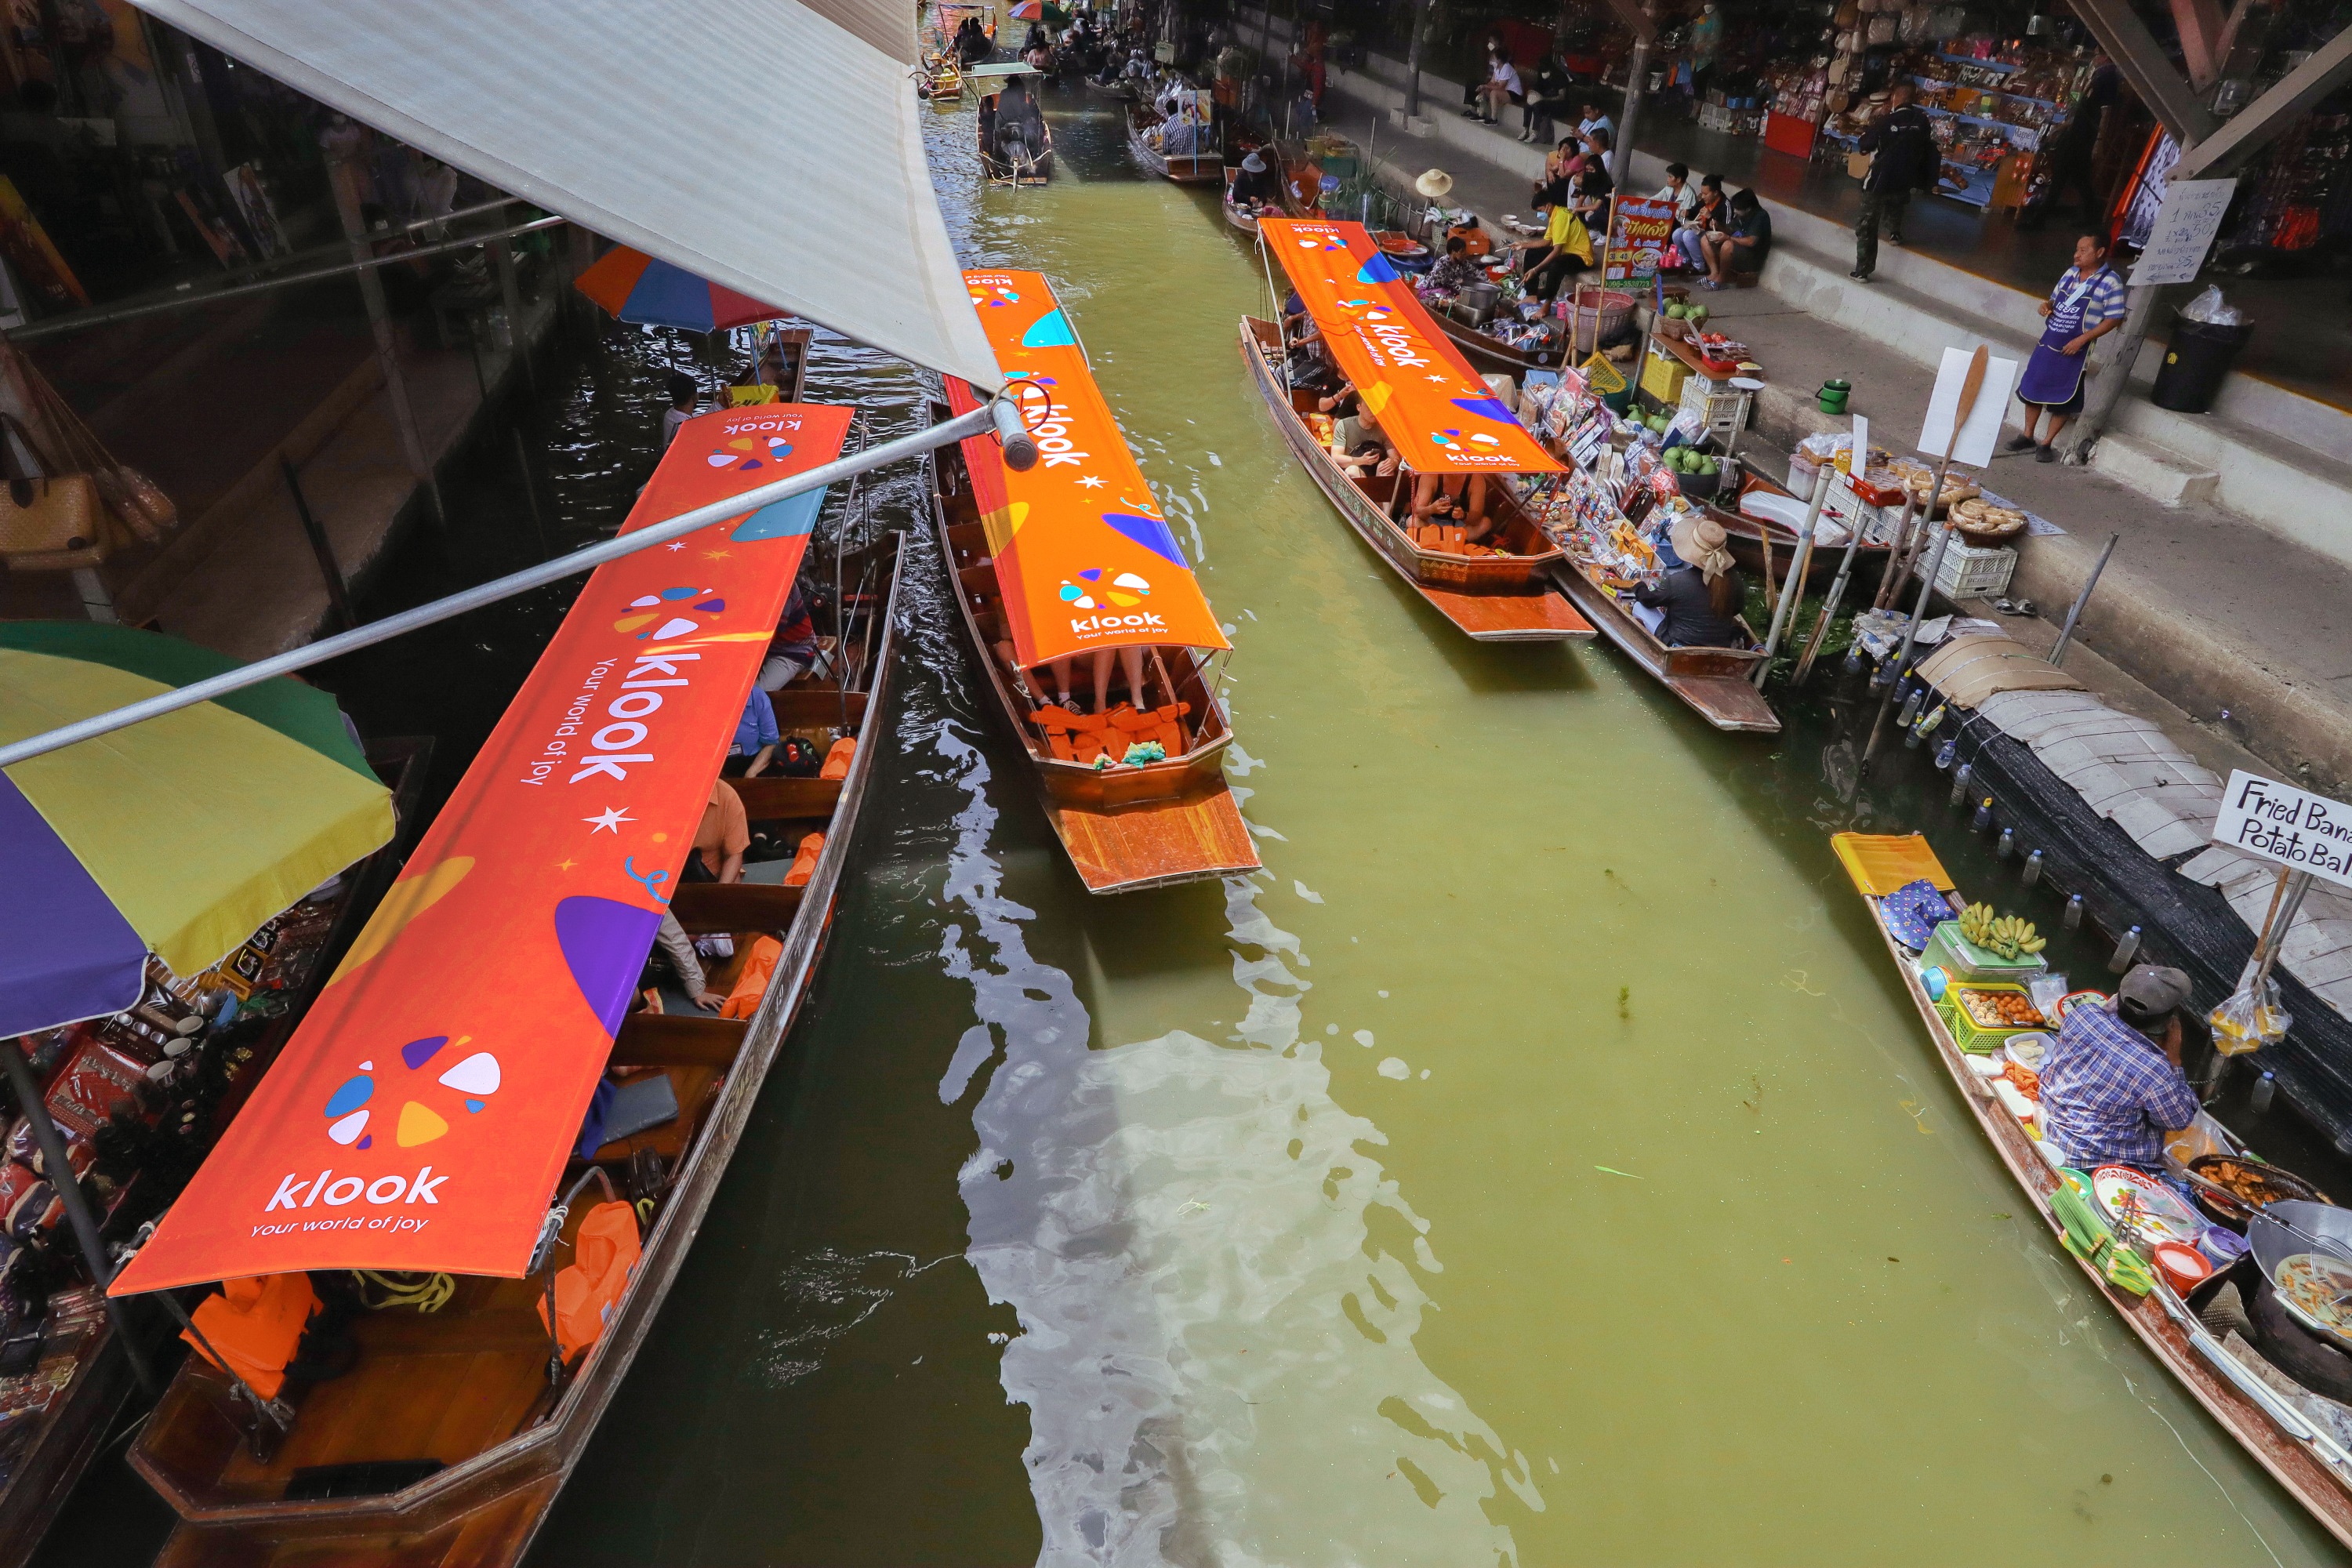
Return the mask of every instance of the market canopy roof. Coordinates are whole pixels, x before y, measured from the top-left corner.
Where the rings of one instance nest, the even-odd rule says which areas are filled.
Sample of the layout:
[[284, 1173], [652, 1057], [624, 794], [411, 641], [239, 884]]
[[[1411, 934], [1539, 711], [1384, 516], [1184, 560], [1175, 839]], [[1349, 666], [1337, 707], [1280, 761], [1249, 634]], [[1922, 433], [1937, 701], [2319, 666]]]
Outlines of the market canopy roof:
[[[1051, 395], [1050, 417], [1034, 431], [1041, 459], [1024, 474], [1007, 470], [993, 436], [970, 437], [961, 443], [1003, 595], [1017, 665], [1025, 668], [1081, 652], [1131, 646], [1176, 645], [1219, 649], [1229, 646], [1091, 374], [1086, 353], [1042, 273], [974, 270], [964, 273], [972, 306], [1005, 374], [1036, 382]], [[971, 387], [950, 377], [950, 402], [959, 415], [979, 406]]]
[[587, 0], [557, 8], [494, 0], [141, 0], [140, 8], [307, 94], [500, 188], [703, 278], [925, 365], [993, 387], [993, 364], [961, 301], [957, 268], [928, 172], [907, 68], [916, 61], [912, 11], [899, 0]]
[[1417, 471], [1555, 472], [1561, 470], [1428, 316], [1408, 279], [1386, 258], [1362, 226], [1354, 223], [1265, 218], [1259, 230], [1308, 310], [1334, 361], [1410, 466]]
[[[150, 951], [180, 976], [199, 974], [320, 883], [390, 840], [395, 826], [389, 794], [350, 736], [332, 696], [283, 677], [163, 717], [17, 763], [0, 772], [0, 1038], [124, 1010], [140, 1001]], [[12, 741], [236, 668], [238, 661], [164, 635], [86, 621], [0, 621], [0, 742]]]
[[[116, 1294], [294, 1270], [363, 1268], [520, 1278], [742, 711], [823, 500], [817, 489], [597, 568], [499, 725], [292, 1037], [152, 1238], [110, 1287]], [[850, 410], [769, 404], [709, 414], [684, 426], [632, 510], [625, 533], [836, 458]]]

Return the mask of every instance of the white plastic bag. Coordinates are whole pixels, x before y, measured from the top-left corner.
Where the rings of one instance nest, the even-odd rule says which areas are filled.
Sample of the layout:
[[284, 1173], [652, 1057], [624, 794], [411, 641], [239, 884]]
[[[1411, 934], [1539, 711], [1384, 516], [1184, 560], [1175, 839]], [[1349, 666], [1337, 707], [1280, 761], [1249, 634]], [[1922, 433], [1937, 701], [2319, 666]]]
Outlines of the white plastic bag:
[[2236, 326], [2243, 324], [2245, 319], [2242, 311], [2226, 302], [2218, 285], [2209, 287], [2179, 311], [2180, 319], [2215, 325]]

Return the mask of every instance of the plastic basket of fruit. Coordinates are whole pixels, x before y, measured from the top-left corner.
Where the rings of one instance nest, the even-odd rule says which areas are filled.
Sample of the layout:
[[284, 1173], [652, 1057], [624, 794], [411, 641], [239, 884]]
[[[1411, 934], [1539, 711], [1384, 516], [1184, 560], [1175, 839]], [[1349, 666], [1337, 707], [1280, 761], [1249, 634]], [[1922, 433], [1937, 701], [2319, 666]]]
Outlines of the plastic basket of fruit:
[[1984, 1053], [1997, 1048], [2008, 1037], [2022, 1031], [2047, 1028], [2047, 1021], [2021, 985], [2003, 983], [1958, 984], [1949, 986], [1937, 1007], [1951, 1029], [1956, 1043], [1963, 1052]]
[[2020, 980], [2042, 973], [2047, 966], [2042, 953], [2021, 952], [2013, 958], [1969, 940], [1958, 921], [1945, 921], [1937, 927], [1919, 962], [1941, 968], [1955, 980], [1962, 983]]

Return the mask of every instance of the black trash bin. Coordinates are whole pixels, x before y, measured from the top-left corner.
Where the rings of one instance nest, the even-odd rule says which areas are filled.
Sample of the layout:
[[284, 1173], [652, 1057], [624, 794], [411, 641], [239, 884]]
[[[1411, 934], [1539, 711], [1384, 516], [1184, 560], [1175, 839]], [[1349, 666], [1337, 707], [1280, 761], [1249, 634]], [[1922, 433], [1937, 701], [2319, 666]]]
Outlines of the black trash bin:
[[2252, 324], [2224, 325], [2184, 319], [2176, 311], [2170, 342], [2155, 379], [2150, 399], [2157, 406], [2178, 412], [2200, 414], [2209, 411], [2223, 379], [2252, 334]]

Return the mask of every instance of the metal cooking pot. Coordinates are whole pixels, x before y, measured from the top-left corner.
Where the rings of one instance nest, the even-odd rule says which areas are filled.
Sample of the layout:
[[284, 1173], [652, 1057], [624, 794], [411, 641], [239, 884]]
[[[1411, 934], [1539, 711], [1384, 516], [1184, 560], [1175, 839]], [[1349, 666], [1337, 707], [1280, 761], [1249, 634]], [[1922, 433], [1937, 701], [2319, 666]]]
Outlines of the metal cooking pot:
[[[2321, 1253], [2352, 1265], [2352, 1210], [2315, 1202], [2287, 1201], [2275, 1203], [2253, 1215], [2248, 1223], [2247, 1238], [2263, 1277], [2275, 1290], [2277, 1268], [2287, 1258], [2307, 1253]], [[2352, 1337], [2344, 1336], [2308, 1318], [2282, 1292], [2278, 1300], [2299, 1322], [2329, 1343], [2352, 1353]]]
[[1484, 317], [1491, 313], [1498, 302], [1501, 291], [1498, 285], [1492, 283], [1475, 283], [1463, 289], [1458, 297], [1461, 302]]

